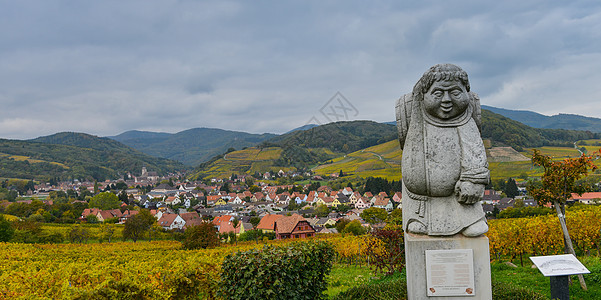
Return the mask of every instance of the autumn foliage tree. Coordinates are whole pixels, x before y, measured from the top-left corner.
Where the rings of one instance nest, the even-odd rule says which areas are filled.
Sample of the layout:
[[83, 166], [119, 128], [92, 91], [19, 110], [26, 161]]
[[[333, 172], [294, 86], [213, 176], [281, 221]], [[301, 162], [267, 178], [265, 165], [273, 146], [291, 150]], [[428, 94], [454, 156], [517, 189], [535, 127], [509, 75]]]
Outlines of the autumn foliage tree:
[[157, 221], [155, 217], [151, 215], [149, 211], [145, 209], [141, 209], [139, 213], [132, 216], [125, 222], [125, 226], [122, 233], [124, 239], [131, 239], [135, 242], [143, 236], [147, 232], [151, 229], [151, 228]]
[[187, 228], [185, 232], [185, 238], [183, 242], [183, 248], [188, 249], [197, 249], [201, 248], [203, 249], [217, 247], [220, 243], [220, 241], [217, 234], [217, 230], [212, 223], [208, 222], [202, 222], [201, 224]]
[[[529, 188], [530, 195], [541, 205], [549, 203], [553, 205], [557, 214], [563, 234], [564, 242], [564, 253], [570, 253], [575, 255], [575, 253], [565, 220], [565, 205], [567, 200], [571, 198], [573, 192], [580, 195], [586, 191], [586, 187], [582, 185], [576, 184], [578, 180], [587, 175], [589, 171], [593, 171], [598, 167], [593, 164], [593, 160], [599, 156], [597, 151], [589, 156], [583, 154], [577, 158], [568, 158], [557, 161], [552, 159], [552, 157], [544, 155], [535, 149], [532, 158], [532, 164], [543, 167], [544, 171], [542, 176], [540, 185], [531, 185]], [[579, 276], [581, 286], [586, 289], [582, 276]]]

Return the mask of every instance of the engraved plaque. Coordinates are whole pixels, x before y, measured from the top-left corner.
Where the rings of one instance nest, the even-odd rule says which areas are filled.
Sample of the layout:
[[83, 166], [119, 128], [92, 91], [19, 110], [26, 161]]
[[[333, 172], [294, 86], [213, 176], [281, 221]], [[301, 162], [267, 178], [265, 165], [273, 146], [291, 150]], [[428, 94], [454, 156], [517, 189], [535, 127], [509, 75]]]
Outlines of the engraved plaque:
[[474, 269], [472, 249], [457, 249], [453, 250], [425, 250], [426, 263], [427, 291], [427, 296], [475, 296]]

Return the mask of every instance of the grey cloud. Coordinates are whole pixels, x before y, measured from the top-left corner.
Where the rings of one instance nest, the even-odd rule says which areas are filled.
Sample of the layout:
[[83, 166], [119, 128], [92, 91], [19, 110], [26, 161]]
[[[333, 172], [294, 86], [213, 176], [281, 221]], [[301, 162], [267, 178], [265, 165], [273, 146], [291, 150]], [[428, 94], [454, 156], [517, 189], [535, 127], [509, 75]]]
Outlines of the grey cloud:
[[[0, 105], [0, 137], [26, 138], [68, 130], [109, 136], [133, 129], [173, 132], [194, 127], [215, 127], [252, 132], [285, 132], [306, 122], [339, 90], [359, 111], [357, 118], [390, 121], [393, 102], [400, 95], [409, 91], [415, 82], [430, 65], [443, 62], [457, 63], [468, 71], [472, 85], [485, 104], [512, 109], [530, 109], [545, 113], [568, 112], [601, 118], [601, 110], [592, 95], [596, 95], [601, 28], [601, 10], [598, 4], [590, 2], [532, 1], [456, 1], [445, 3], [438, 1], [383, 1], [375, 3], [356, 1], [291, 2], [273, 1], [115, 1], [83, 2], [41, 1], [2, 1], [0, 15]], [[576, 105], [566, 106], [564, 99], [568, 94]]]

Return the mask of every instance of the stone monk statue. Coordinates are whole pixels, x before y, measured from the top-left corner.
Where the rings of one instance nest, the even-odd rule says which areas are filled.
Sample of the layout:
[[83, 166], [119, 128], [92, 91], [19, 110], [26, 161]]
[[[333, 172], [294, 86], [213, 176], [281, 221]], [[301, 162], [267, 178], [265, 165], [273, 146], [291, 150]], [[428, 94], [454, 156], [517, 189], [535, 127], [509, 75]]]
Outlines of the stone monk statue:
[[415, 85], [412, 92], [401, 97], [396, 104], [396, 118], [402, 154], [403, 206], [403, 227], [405, 232], [435, 236], [447, 236], [461, 233], [465, 236], [472, 237], [480, 236], [489, 230], [480, 201], [483, 196], [485, 186], [490, 181], [486, 154], [480, 134], [481, 124], [481, 110], [478, 95], [471, 92], [467, 73], [459, 67], [451, 64], [439, 64], [430, 68]]

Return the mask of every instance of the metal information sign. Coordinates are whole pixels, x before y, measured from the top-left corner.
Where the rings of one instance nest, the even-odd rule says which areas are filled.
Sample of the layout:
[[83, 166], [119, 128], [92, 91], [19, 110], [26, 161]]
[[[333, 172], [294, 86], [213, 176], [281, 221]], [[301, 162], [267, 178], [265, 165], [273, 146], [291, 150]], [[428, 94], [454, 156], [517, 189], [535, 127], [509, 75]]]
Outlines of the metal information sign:
[[476, 292], [475, 289], [474, 276], [473, 249], [457, 249], [453, 250], [425, 250], [426, 263], [427, 291], [427, 296], [475, 296]]
[[572, 254], [565, 254], [563, 255], [542, 256], [534, 257], [530, 257], [533, 263], [534, 263], [544, 276], [554, 276], [573, 275], [589, 273], [591, 272]]

